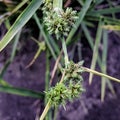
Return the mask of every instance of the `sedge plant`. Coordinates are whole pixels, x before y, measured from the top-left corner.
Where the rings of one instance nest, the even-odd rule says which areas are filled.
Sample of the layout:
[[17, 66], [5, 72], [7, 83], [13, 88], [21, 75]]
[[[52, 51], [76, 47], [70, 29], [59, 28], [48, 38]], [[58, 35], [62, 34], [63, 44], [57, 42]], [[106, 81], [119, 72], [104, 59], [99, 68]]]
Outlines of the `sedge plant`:
[[[90, 83], [92, 79], [92, 75], [94, 74], [98, 75], [102, 77], [105, 77], [114, 81], [119, 82], [120, 82], [120, 80], [102, 73], [101, 73], [85, 67], [83, 67], [83, 61], [81, 61], [76, 64], [72, 61], [70, 61], [68, 57], [66, 45], [65, 41], [65, 37], [68, 35], [69, 31], [72, 26], [75, 27], [74, 24], [78, 17], [77, 16], [76, 11], [75, 11], [70, 8], [68, 8], [65, 10], [62, 9], [63, 4], [62, 0], [58, 1], [59, 0], [48, 0], [50, 1], [45, 0], [44, 3], [43, 9], [44, 17], [44, 22], [47, 29], [50, 34], [55, 34], [57, 40], [62, 39], [61, 41], [62, 43], [62, 49], [64, 53], [64, 66], [61, 79], [55, 86], [50, 88], [49, 90], [45, 92], [46, 96], [47, 96], [48, 102], [41, 116], [40, 115], [40, 120], [43, 120], [49, 109], [52, 106], [56, 107], [62, 104], [64, 107], [65, 109], [65, 104], [67, 100], [69, 100], [71, 101], [78, 97], [84, 90], [82, 86], [82, 82], [83, 80], [82, 76], [81, 76], [83, 72], [89, 72], [90, 74]], [[96, 42], [97, 46], [101, 38], [100, 37], [96, 37], [98, 38]], [[100, 34], [102, 29], [99, 29], [98, 34], [97, 36], [101, 36]], [[102, 26], [102, 24], [101, 19], [99, 25]], [[99, 48], [96, 46], [94, 51], [99, 51], [95, 49]], [[95, 60], [95, 56], [93, 62], [96, 63]], [[95, 54], [97, 59], [98, 54]], [[93, 65], [92, 63], [93, 67], [95, 67], [94, 63]]]
[[[108, 2], [109, 8], [97, 10], [93, 9], [104, 1], [104, 0], [97, 1], [93, 0], [77, 0], [81, 7], [80, 12], [75, 10], [67, 5], [68, 0], [34, 0], [30, 1], [26, 0], [21, 2], [15, 7], [14, 3], [11, 11], [11, 9], [5, 13], [1, 17], [0, 23], [4, 22], [8, 30], [8, 31], [0, 42], [0, 52], [11, 42], [14, 37], [15, 41], [13, 45], [13, 49], [12, 54], [10, 58], [6, 63], [6, 64], [0, 72], [0, 91], [24, 96], [28, 96], [38, 98], [45, 99], [45, 103], [46, 105], [44, 110], [41, 116], [40, 115], [40, 120], [43, 120], [47, 114], [48, 110], [52, 107], [58, 108], [61, 104], [65, 109], [65, 105], [67, 101], [72, 101], [76, 98], [80, 97], [80, 96], [85, 90], [82, 85], [83, 82], [82, 73], [86, 72], [90, 73], [89, 81], [90, 85], [92, 83], [93, 75], [94, 74], [102, 77], [101, 98], [104, 101], [105, 90], [106, 83], [114, 94], [114, 90], [110, 81], [111, 80], [116, 82], [120, 82], [120, 80], [116, 78], [110, 76], [106, 74], [107, 64], [106, 66], [107, 46], [107, 41], [108, 39], [106, 30], [104, 31], [103, 38], [103, 42], [104, 48], [101, 60], [98, 50], [99, 45], [101, 41], [103, 29], [115, 30], [119, 30], [120, 22], [119, 20], [115, 19], [115, 13], [119, 13], [120, 6], [115, 8], [111, 6], [110, 0]], [[35, 61], [42, 51], [46, 51], [46, 72], [45, 91], [43, 96], [43, 93], [25, 89], [17, 88], [10, 85], [3, 80], [3, 76], [10, 63], [12, 62], [15, 56], [16, 49], [22, 27], [29, 21], [32, 16], [40, 31], [40, 35], [44, 36], [44, 41], [39, 42], [33, 38], [39, 47], [33, 59], [27, 67], [27, 68], [31, 66]], [[87, 39], [90, 46], [93, 51], [93, 56], [91, 65], [90, 69], [83, 66], [83, 60], [76, 63], [68, 58], [67, 46], [72, 42], [76, 42], [79, 36], [72, 38], [78, 29], [81, 24], [82, 31], [83, 29], [84, 34]], [[12, 26], [8, 23], [10, 22], [8, 18], [19, 10], [27, 2], [27, 7], [22, 11]], [[57, 69], [59, 69], [61, 73], [61, 78], [54, 87], [50, 86], [49, 82], [51, 82], [54, 76]], [[99, 23], [95, 40], [95, 44], [94, 41], [90, 34], [88, 27], [95, 27], [92, 21]], [[56, 61], [56, 63], [51, 80], [49, 80], [50, 76], [50, 65], [49, 57], [51, 54]], [[40, 13], [39, 9], [42, 4], [42, 8], [43, 18], [39, 18], [37, 13], [34, 13], [38, 10]], [[102, 73], [96, 71], [95, 68], [98, 61]], [[104, 16], [107, 14], [111, 14], [111, 10], [113, 18]], [[57, 43], [59, 40], [62, 45], [62, 50]], [[62, 54], [59, 58], [58, 55], [63, 52], [64, 54], [62, 58]], [[8, 5], [12, 3], [12, 0], [11, 3], [4, 3], [9, 7]], [[64, 59], [64, 63], [59, 61], [61, 57], [61, 61]], [[65, 8], [63, 7], [63, 3], [66, 3]], [[49, 120], [49, 117], [46, 117], [46, 120]]]

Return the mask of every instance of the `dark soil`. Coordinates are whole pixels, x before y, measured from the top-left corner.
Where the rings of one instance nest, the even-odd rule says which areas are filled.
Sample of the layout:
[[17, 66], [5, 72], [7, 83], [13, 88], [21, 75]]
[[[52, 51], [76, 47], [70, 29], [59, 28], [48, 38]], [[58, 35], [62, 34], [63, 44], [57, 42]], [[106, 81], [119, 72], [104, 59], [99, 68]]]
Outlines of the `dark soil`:
[[[109, 89], [106, 90], [106, 94], [105, 101], [102, 103], [100, 99], [100, 94], [101, 82], [100, 77], [95, 76], [93, 82], [91, 86], [89, 86], [88, 81], [88, 74], [84, 73], [86, 74], [83, 74], [84, 80], [84, 86], [86, 90], [79, 99], [75, 100], [73, 103], [69, 102], [67, 103], [66, 108], [66, 112], [61, 106], [60, 109], [60, 113], [59, 111], [57, 120], [120, 120], [120, 88], [119, 90], [120, 85], [119, 83], [111, 82], [113, 83], [116, 94], [116, 96], [112, 94], [109, 90]], [[45, 53], [42, 53], [39, 57], [34, 64], [34, 65], [27, 69], [25, 69], [25, 67], [30, 61], [34, 55], [37, 47], [31, 40], [26, 40], [26, 41], [21, 49], [20, 49], [11, 65], [9, 67], [4, 77], [4, 79], [13, 85], [17, 87], [19, 87], [42, 91], [44, 90], [45, 66]], [[0, 120], [36, 120], [37, 117], [43, 108], [43, 101], [41, 101], [37, 99], [27, 97], [23, 97], [15, 95], [12, 95], [4, 93], [0, 93]], [[108, 57], [108, 74], [117, 78], [120, 78], [120, 42], [119, 38], [116, 34], [112, 33], [109, 33], [109, 43], [108, 50], [109, 48]], [[91, 60], [92, 52], [89, 47], [83, 44], [82, 48], [83, 52], [83, 58], [85, 61], [85, 66], [89, 67], [90, 65]], [[0, 67], [1, 69], [3, 65], [10, 55], [11, 45], [9, 45], [4, 51], [0, 53]]]

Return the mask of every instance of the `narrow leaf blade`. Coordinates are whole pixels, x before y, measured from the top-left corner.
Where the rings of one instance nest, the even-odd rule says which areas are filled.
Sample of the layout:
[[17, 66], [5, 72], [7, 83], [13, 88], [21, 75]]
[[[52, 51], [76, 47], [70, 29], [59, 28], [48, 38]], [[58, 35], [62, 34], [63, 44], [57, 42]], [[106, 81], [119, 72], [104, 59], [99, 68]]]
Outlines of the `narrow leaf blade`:
[[0, 42], [0, 51], [2, 51], [13, 38], [20, 29], [25, 25], [35, 12], [40, 6], [42, 4], [42, 0], [32, 0], [32, 1], [24, 11], [19, 15], [14, 24], [13, 24], [9, 30]]
[[0, 86], [0, 92], [2, 92], [12, 94], [18, 95], [26, 97], [30, 97], [39, 98], [43, 98], [44, 96], [44, 94], [43, 93], [30, 90], [21, 88], [18, 88], [6, 86]]
[[[98, 50], [101, 39], [102, 33], [102, 28], [101, 27], [103, 23], [100, 19], [100, 21], [98, 27], [97, 33], [96, 37], [95, 44], [94, 48], [93, 53], [92, 61], [90, 69], [94, 70], [96, 65], [98, 54]], [[90, 73], [89, 80], [89, 84], [93, 83], [92, 82], [93, 75], [94, 74]]]

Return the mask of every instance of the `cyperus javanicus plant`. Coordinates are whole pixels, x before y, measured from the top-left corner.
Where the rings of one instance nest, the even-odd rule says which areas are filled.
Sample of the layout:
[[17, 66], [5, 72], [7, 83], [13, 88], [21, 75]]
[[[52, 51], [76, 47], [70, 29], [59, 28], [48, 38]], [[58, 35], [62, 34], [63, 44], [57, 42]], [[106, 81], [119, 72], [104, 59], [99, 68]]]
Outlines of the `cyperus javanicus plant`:
[[[96, 71], [85, 67], [83, 67], [83, 62], [74, 63], [74, 62], [69, 60], [67, 51], [65, 38], [68, 36], [67, 40], [69, 37], [69, 35], [68, 34], [71, 29], [72, 25], [73, 27], [75, 26], [75, 22], [78, 18], [77, 15], [77, 11], [73, 10], [72, 9], [72, 8], [63, 9], [63, 0], [44, 0], [43, 5], [43, 9], [42, 7], [43, 13], [43, 22], [45, 25], [49, 33], [56, 36], [56, 38], [61, 40], [62, 44], [62, 50], [64, 53], [64, 66], [63, 68], [61, 80], [58, 82], [57, 82], [55, 86], [50, 88], [49, 90], [45, 91], [46, 95], [48, 101], [42, 114], [40, 117], [40, 120], [43, 120], [45, 117], [50, 107], [52, 106], [57, 107], [55, 106], [63, 105], [64, 106], [67, 100], [72, 101], [76, 98], [78, 98], [84, 90], [82, 85], [83, 77], [82, 79], [82, 74], [83, 72], [87, 72], [101, 76], [112, 80], [118, 82], [120, 82], [120, 80], [118, 79], [107, 75]], [[81, 21], [83, 19], [83, 15], [82, 17]], [[89, 2], [89, 3], [90, 4], [92, 1]], [[84, 8], [83, 11], [84, 13]], [[78, 24], [77, 21], [76, 23]]]

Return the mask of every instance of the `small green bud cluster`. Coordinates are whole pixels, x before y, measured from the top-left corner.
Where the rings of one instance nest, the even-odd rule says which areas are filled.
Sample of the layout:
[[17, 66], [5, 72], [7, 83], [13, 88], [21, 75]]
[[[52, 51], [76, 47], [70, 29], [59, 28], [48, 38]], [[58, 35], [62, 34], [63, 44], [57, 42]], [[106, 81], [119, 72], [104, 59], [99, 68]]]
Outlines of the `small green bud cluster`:
[[42, 8], [43, 14], [49, 15], [49, 11], [51, 11], [53, 7], [53, 0], [43, 0], [44, 6]]
[[78, 19], [77, 15], [77, 11], [73, 10], [71, 9], [73, 8], [68, 8], [65, 10], [58, 8], [53, 8], [53, 4], [52, 0], [44, 0], [43, 11], [44, 19], [44, 23], [47, 28], [48, 32], [51, 34], [55, 34], [56, 38], [59, 39], [61, 37], [66, 37], [68, 34], [72, 26], [75, 26], [75, 24], [74, 24], [77, 19]]
[[55, 87], [51, 87], [49, 91], [45, 92], [48, 100], [50, 100], [50, 104], [54, 106], [57, 106], [61, 104], [64, 105], [66, 100], [67, 100], [68, 96], [67, 89], [65, 85], [66, 84], [61, 83], [57, 83]]
[[83, 72], [84, 72], [81, 67], [81, 64], [82, 66], [83, 62], [81, 62], [77, 64], [73, 63], [75, 62], [70, 61], [67, 68], [64, 68], [65, 72], [65, 76], [63, 82], [61, 83], [57, 83], [55, 87], [50, 88], [50, 90], [46, 92], [46, 95], [49, 100], [50, 100], [50, 104], [54, 106], [57, 106], [61, 104], [64, 106], [67, 100], [68, 100], [72, 101], [73, 99], [78, 98], [80, 94], [84, 91], [82, 84], [83, 79], [82, 78], [80, 74]]
[[83, 65], [83, 61], [80, 61], [80, 62], [76, 64], [72, 61], [70, 61], [67, 66], [67, 68], [65, 68], [66, 74], [64, 78], [64, 81], [67, 82], [68, 82], [72, 79], [73, 81], [73, 78], [75, 82], [83, 81], [83, 79], [81, 75], [84, 71], [81, 67]]

